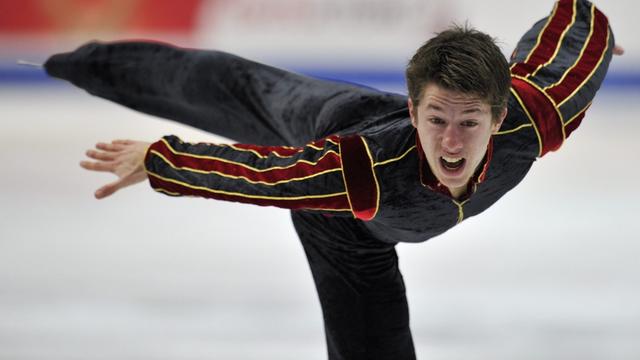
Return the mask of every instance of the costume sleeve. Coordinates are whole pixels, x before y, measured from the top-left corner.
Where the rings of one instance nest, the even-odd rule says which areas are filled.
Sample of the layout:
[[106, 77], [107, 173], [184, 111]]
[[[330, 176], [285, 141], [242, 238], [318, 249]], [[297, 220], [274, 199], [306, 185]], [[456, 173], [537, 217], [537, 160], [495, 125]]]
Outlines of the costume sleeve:
[[511, 58], [512, 93], [533, 125], [539, 142], [539, 157], [549, 152], [559, 149], [566, 139], [580, 124], [596, 93], [605, 77], [612, 55], [614, 44], [614, 38], [606, 16], [587, 0], [561, 0], [556, 3], [550, 16], [536, 23], [520, 40]]
[[193, 196], [292, 209], [316, 210], [326, 212], [350, 214], [362, 220], [372, 220], [376, 213], [379, 201], [379, 189], [373, 168], [373, 162], [366, 143], [362, 137], [357, 135], [342, 137], [335, 135], [308, 144], [302, 147], [263, 146], [240, 144], [231, 145], [203, 143], [187, 143], [174, 136], [168, 136], [150, 145], [145, 158], [145, 165], [152, 187], [157, 191], [174, 196]]
[[[44, 64], [48, 75], [66, 80], [94, 95], [108, 99], [139, 111], [170, 119], [241, 142], [269, 145], [300, 145], [315, 139], [316, 134], [299, 143], [300, 134], [309, 130], [320, 116], [335, 119], [358, 118], [362, 112], [372, 112], [388, 103], [397, 104], [398, 99], [375, 90], [349, 84], [315, 79], [282, 70], [219, 51], [187, 49], [154, 42], [119, 42], [107, 43], [91, 42], [72, 52], [54, 55]], [[369, 102], [359, 99], [370, 96]], [[331, 134], [338, 131], [334, 130], [321, 133]]]

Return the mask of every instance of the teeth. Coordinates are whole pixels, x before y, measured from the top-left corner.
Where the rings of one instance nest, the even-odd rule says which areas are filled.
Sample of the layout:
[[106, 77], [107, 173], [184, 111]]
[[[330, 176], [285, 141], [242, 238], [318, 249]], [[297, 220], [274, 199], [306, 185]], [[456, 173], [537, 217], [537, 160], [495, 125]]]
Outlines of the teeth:
[[459, 161], [463, 159], [464, 158], [453, 158], [445, 156], [441, 157], [447, 162], [452, 163], [458, 162]]

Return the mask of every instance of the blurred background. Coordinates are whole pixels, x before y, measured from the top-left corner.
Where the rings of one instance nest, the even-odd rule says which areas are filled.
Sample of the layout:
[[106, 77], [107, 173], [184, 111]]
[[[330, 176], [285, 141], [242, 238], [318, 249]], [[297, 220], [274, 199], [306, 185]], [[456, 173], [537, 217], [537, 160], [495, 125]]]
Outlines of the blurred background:
[[[356, 82], [404, 94], [403, 68], [415, 49], [440, 29], [464, 21], [497, 37], [506, 55], [510, 53], [520, 36], [536, 21], [551, 12], [552, 1], [394, 0], [135, 0], [0, 0], [0, 355], [0, 359], [326, 359], [320, 308], [306, 261], [286, 211], [198, 199], [168, 198], [140, 185], [98, 202], [92, 192], [112, 179], [109, 175], [86, 173], [77, 164], [94, 142], [122, 138], [153, 140], [170, 133], [195, 141], [226, 141], [212, 135], [135, 112], [91, 96], [63, 82], [48, 79], [40, 69], [16, 66], [17, 58], [41, 63], [52, 53], [69, 51], [91, 40], [152, 39], [194, 48], [216, 48], [313, 76]], [[538, 162], [523, 183], [485, 213], [424, 244], [398, 246], [407, 288], [418, 359], [640, 359], [640, 194], [637, 189], [640, 94], [640, 46], [636, 16], [640, 6], [632, 0], [603, 0], [596, 3], [609, 18], [618, 41], [627, 53], [614, 59], [604, 85], [581, 127], [561, 149]]]

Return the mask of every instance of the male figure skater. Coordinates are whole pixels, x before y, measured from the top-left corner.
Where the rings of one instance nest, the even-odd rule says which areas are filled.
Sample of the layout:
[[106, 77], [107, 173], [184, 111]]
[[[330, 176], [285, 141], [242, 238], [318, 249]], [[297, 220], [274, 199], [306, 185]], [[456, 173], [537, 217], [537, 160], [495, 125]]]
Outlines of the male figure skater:
[[415, 359], [404, 286], [394, 246], [398, 242], [422, 242], [443, 232], [486, 209], [521, 181], [536, 159], [558, 149], [581, 122], [606, 73], [615, 45], [606, 17], [587, 0], [559, 0], [550, 16], [538, 22], [524, 35], [508, 63], [491, 37], [478, 31], [456, 27], [440, 33], [416, 51], [407, 68], [408, 97], [345, 84], [311, 79], [216, 51], [187, 50], [153, 43], [132, 42], [88, 44], [70, 53], [54, 55], [45, 63], [48, 74], [67, 80], [97, 96], [101, 96], [137, 110], [176, 120], [241, 142], [233, 145], [185, 142], [171, 135], [151, 144], [123, 139], [101, 144], [86, 154], [94, 160], [80, 163], [87, 170], [114, 172], [120, 179], [97, 190], [95, 196], [102, 199], [125, 187], [147, 179], [155, 190], [171, 196], [193, 196], [289, 208], [310, 265], [322, 307], [329, 359]]

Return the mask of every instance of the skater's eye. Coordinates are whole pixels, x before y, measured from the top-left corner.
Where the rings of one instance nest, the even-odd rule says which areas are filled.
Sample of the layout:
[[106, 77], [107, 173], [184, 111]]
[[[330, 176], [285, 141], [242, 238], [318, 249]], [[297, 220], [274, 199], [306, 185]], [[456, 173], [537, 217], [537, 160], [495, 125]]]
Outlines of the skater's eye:
[[436, 117], [432, 117], [428, 119], [431, 123], [436, 125], [440, 125], [446, 123], [440, 118]]
[[465, 120], [467, 121], [463, 121], [461, 125], [464, 127], [474, 127], [478, 125], [478, 122], [474, 120]]

